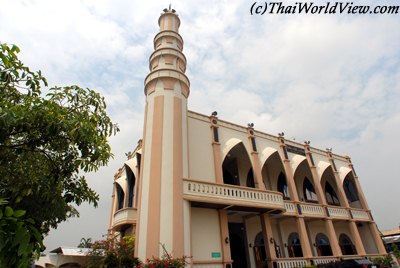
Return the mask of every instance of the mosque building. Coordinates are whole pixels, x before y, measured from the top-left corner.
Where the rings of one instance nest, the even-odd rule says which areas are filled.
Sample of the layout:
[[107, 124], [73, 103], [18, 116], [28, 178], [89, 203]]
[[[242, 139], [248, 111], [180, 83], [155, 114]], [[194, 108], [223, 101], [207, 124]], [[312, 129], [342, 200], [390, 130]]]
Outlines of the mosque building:
[[190, 93], [190, 80], [185, 74], [186, 60], [183, 50], [183, 40], [179, 32], [180, 20], [174, 9], [165, 9], [158, 21], [160, 28], [154, 39], [154, 50], [149, 59], [150, 71], [144, 81], [146, 100], [143, 136], [135, 149], [115, 175], [109, 230], [110, 235], [119, 236], [132, 235], [136, 236], [135, 253], [142, 260], [163, 255], [162, 244], [174, 257], [192, 256], [190, 267], [203, 268], [258, 268], [267, 267], [290, 268], [330, 262], [341, 259], [354, 259], [369, 258], [386, 255], [385, 249], [353, 166], [350, 157], [334, 154], [331, 149], [323, 150], [311, 147], [309, 142], [300, 143], [285, 139], [283, 132], [277, 136], [257, 131], [252, 124], [241, 126], [218, 118], [217, 112], [207, 115], [187, 110], [187, 103]]

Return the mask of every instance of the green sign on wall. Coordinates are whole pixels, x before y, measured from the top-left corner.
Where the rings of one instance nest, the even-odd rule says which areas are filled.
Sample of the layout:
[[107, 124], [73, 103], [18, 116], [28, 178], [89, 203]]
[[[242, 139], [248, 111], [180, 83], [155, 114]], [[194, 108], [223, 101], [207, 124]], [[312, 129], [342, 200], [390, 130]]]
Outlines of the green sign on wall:
[[221, 253], [219, 252], [212, 252], [211, 255], [212, 258], [220, 258], [221, 257]]

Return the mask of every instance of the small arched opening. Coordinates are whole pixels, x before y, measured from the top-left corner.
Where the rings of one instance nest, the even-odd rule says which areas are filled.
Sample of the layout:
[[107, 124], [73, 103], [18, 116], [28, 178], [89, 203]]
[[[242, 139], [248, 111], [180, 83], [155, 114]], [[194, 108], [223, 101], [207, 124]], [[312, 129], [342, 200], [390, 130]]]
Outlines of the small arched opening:
[[349, 173], [345, 178], [343, 182], [343, 186], [349, 205], [354, 208], [362, 208], [359, 198], [358, 192], [355, 184], [354, 179], [351, 173]]
[[304, 199], [306, 202], [313, 203], [318, 203], [318, 199], [313, 185], [310, 180], [306, 177], [305, 176], [303, 183], [303, 193]]
[[277, 186], [277, 190], [283, 194], [284, 199], [289, 200], [290, 198], [289, 189], [287, 183], [286, 177], [283, 172], [281, 172], [278, 177]]
[[339, 244], [343, 255], [356, 255], [357, 253], [356, 249], [350, 238], [345, 234], [341, 234], [339, 237]]
[[134, 193], [136, 181], [135, 175], [134, 174], [130, 167], [127, 165], [125, 165], [126, 174], [127, 178], [128, 186], [128, 207], [133, 207], [134, 199]]
[[340, 202], [335, 191], [329, 182], [327, 181], [325, 184], [325, 194], [326, 200], [329, 205], [338, 206], [340, 206]]
[[255, 238], [253, 250], [254, 250], [254, 254], [256, 266], [256, 268], [261, 268], [265, 267], [265, 262], [267, 257], [266, 254], [265, 246], [264, 237], [262, 232], [259, 232], [256, 236]]
[[124, 201], [125, 195], [123, 190], [121, 186], [117, 183], [116, 184], [117, 201], [117, 210], [122, 209], [124, 206]]
[[298, 233], [294, 232], [290, 234], [288, 238], [288, 251], [289, 257], [303, 257], [303, 254], [301, 245]]
[[316, 235], [315, 245], [317, 250], [318, 256], [333, 256], [332, 251], [328, 237], [324, 234], [320, 233]]

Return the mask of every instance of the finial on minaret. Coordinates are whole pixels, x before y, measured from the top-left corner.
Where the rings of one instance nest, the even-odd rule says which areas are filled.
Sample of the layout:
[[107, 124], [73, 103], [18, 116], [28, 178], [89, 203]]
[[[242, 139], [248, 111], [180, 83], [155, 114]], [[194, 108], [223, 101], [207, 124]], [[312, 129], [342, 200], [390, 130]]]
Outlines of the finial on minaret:
[[171, 8], [171, 4], [170, 3], [168, 8], [169, 9], [165, 8], [162, 10], [166, 13], [170, 12], [168, 13], [176, 13], [176, 11], [175, 10]]

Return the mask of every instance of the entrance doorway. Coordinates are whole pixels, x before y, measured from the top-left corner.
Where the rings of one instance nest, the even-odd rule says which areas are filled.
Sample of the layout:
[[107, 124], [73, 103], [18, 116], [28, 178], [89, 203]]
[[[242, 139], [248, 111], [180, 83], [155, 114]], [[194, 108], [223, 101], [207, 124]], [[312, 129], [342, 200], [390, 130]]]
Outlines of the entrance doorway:
[[248, 254], [246, 244], [246, 240], [244, 224], [242, 223], [228, 223], [230, 245], [231, 257], [233, 261], [232, 267], [235, 268], [248, 268]]
[[254, 242], [254, 248], [253, 246], [255, 259], [256, 268], [262, 268], [267, 267], [266, 260], [266, 255], [264, 239], [262, 232], [261, 232], [257, 234], [257, 235]]

